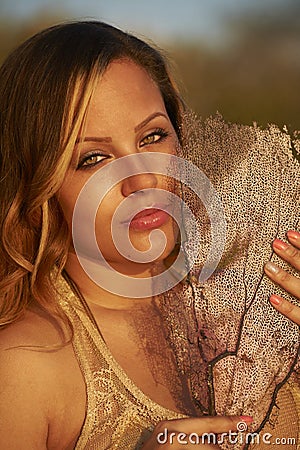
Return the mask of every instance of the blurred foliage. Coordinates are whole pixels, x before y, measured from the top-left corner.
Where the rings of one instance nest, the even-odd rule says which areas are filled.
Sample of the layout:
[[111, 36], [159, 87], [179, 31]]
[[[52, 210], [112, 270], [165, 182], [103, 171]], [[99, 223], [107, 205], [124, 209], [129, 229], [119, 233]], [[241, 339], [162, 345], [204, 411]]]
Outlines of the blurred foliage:
[[[175, 42], [168, 46], [168, 52], [175, 62], [184, 97], [189, 105], [202, 117], [206, 117], [218, 111], [229, 121], [250, 124], [254, 121], [263, 126], [269, 123], [275, 123], [280, 126], [287, 125], [290, 130], [300, 129], [300, 103], [298, 94], [300, 75], [300, 2], [296, 0], [287, 0], [284, 7], [278, 7], [271, 10], [259, 10], [240, 17], [226, 18], [226, 31], [223, 41], [217, 45], [201, 42]], [[46, 12], [27, 23], [0, 20], [0, 63], [7, 54], [23, 40], [37, 31], [61, 20], [62, 14], [55, 15]]]
[[239, 17], [227, 23], [228, 36], [223, 45], [218, 48], [204, 47], [196, 43], [189, 46], [183, 46], [178, 43], [169, 51], [174, 55], [183, 84], [186, 88], [186, 98], [188, 103], [197, 113], [203, 117], [213, 114], [218, 110], [228, 121], [249, 124], [255, 121], [263, 127], [269, 123], [275, 123], [280, 126], [287, 125], [290, 130], [300, 130], [300, 105], [299, 92], [300, 70], [300, 1], [286, 1], [285, 8], [280, 8], [264, 13], [254, 13], [245, 17]]

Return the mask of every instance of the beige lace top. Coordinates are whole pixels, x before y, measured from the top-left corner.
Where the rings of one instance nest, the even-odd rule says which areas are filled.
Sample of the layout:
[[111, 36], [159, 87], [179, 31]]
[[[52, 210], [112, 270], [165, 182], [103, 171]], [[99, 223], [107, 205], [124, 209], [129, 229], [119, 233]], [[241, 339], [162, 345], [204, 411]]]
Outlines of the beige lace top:
[[85, 380], [87, 393], [86, 417], [75, 450], [81, 450], [85, 449], [92, 450], [117, 449], [122, 450], [139, 449], [147, 438], [156, 424], [162, 420], [184, 417], [178, 413], [164, 408], [147, 397], [126, 375], [123, 370], [113, 357], [103, 340], [98, 330], [89, 317], [79, 298], [72, 291], [66, 281], [61, 277], [59, 288], [61, 296], [61, 306], [74, 327], [73, 347]]
[[[75, 450], [93, 450], [116, 449], [122, 450], [139, 449], [147, 439], [156, 424], [162, 420], [186, 417], [181, 414], [167, 409], [156, 403], [146, 396], [128, 377], [109, 351], [99, 332], [78, 296], [72, 291], [64, 278], [60, 277], [59, 285], [60, 299], [61, 306], [74, 327], [73, 348], [85, 380], [87, 396], [86, 417]], [[300, 448], [299, 441], [300, 393], [298, 383], [292, 381], [280, 390], [269, 421], [265, 426], [261, 434], [268, 433], [272, 434], [271, 441], [275, 446], [275, 439], [293, 438], [293, 442], [286, 443], [282, 439], [281, 444], [286, 449], [296, 450]], [[259, 445], [251, 445], [250, 449], [262, 450], [271, 446], [268, 442], [264, 444], [261, 438]], [[282, 447], [276, 444], [277, 449]]]

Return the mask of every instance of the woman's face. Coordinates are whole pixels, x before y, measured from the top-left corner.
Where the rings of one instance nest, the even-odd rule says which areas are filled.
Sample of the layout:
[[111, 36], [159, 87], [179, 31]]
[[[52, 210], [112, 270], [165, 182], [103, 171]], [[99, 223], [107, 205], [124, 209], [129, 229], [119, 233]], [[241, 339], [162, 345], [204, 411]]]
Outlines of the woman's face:
[[[174, 154], [177, 143], [177, 136], [168, 116], [160, 91], [145, 70], [130, 60], [118, 60], [111, 63], [99, 81], [90, 103], [87, 115], [84, 132], [77, 139], [78, 143], [74, 149], [73, 161], [57, 196], [71, 231], [73, 209], [80, 192], [91, 176], [101, 168], [124, 156], [146, 152], [157, 152]], [[121, 181], [108, 192], [98, 208], [95, 223], [95, 230], [98, 245], [107, 262], [124, 273], [134, 273], [138, 267], [119, 254], [112, 240], [111, 221], [116, 208], [129, 196], [139, 202], [139, 209], [145, 210], [129, 224], [129, 234], [132, 245], [138, 250], [145, 251], [149, 249], [149, 233], [157, 227], [164, 232], [166, 239], [166, 248], [159, 259], [163, 259], [174, 249], [176, 230], [173, 220], [170, 216], [155, 209], [156, 201], [143, 195], [143, 190], [150, 188], [168, 189], [165, 177], [152, 173], [133, 175]], [[145, 205], [141, 204], [145, 196]]]

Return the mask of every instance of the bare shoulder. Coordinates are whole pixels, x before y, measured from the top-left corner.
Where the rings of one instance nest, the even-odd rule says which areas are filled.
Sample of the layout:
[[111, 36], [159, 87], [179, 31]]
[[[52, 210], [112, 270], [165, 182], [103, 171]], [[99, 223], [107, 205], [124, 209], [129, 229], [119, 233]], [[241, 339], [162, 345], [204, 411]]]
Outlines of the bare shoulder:
[[[72, 345], [63, 342], [61, 330], [57, 323], [40, 310], [31, 310], [26, 312], [23, 318], [0, 331], [0, 417], [2, 418], [0, 428], [0, 448], [12, 449], [56, 449], [64, 442], [64, 448], [68, 448], [76, 437], [84, 420], [85, 400], [85, 388], [79, 367], [73, 352]], [[67, 418], [65, 413], [75, 399], [78, 403], [78, 408]], [[67, 425], [69, 431], [62, 437], [63, 430]]]
[[16, 347], [39, 347], [52, 346], [62, 342], [61, 330], [63, 326], [63, 322], [59, 322], [51, 317], [48, 313], [37, 306], [33, 306], [27, 310], [22, 318], [7, 326], [4, 329], [0, 328], [0, 351], [7, 348]]

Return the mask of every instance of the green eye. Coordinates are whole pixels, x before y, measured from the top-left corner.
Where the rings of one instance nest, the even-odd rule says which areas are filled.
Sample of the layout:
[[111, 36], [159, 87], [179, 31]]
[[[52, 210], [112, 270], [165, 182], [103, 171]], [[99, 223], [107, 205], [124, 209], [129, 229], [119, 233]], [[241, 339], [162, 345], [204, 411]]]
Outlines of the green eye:
[[147, 145], [154, 144], [160, 142], [170, 135], [169, 134], [167, 131], [166, 131], [160, 128], [159, 128], [143, 138], [140, 145], [142, 146]]
[[108, 158], [108, 155], [105, 155], [100, 153], [97, 153], [93, 154], [87, 155], [79, 162], [78, 169], [82, 168], [87, 169], [85, 168], [90, 168], [95, 166], [103, 161]]
[[152, 134], [143, 139], [143, 144], [150, 144], [155, 142], [159, 140], [160, 138], [160, 136], [156, 134]]
[[103, 160], [104, 158], [103, 156], [99, 155], [94, 155], [87, 158], [83, 161], [82, 166], [92, 165], [97, 163]]

